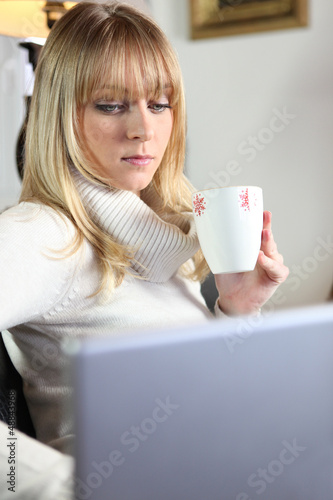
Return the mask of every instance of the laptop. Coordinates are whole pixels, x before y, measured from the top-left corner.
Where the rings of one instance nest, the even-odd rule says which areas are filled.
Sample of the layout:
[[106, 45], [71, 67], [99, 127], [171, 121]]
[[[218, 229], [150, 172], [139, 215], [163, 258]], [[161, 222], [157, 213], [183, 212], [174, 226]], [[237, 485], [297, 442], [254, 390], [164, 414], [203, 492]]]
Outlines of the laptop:
[[207, 324], [176, 329], [130, 333], [121, 337], [86, 341], [72, 350], [73, 379], [75, 388], [76, 456], [76, 499], [95, 500], [331, 500], [333, 496], [333, 305], [322, 305], [279, 312], [259, 318], [240, 318], [236, 320], [213, 320]]

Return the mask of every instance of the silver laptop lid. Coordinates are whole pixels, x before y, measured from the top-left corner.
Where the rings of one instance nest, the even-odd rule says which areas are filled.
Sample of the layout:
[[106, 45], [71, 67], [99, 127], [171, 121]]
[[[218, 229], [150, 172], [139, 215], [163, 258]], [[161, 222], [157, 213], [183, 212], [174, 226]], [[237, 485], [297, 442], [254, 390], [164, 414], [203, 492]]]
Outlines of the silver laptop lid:
[[176, 330], [166, 330], [85, 342], [73, 355], [75, 394], [75, 414], [77, 431], [76, 452], [77, 461], [76, 498], [95, 500], [298, 500], [331, 500], [333, 496], [333, 305], [281, 312], [266, 318], [243, 319], [232, 321], [213, 321], [206, 325]]

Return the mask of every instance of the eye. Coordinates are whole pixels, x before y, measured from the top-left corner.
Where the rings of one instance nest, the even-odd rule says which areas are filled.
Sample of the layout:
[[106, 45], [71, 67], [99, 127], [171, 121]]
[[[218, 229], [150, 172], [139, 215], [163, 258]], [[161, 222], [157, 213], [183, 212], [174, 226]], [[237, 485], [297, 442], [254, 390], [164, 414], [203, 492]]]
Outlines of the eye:
[[171, 107], [169, 104], [165, 103], [151, 103], [150, 102], [149, 107], [153, 111], [157, 113], [161, 113], [162, 112], [166, 110], [164, 109], [171, 109]]
[[124, 106], [118, 103], [109, 103], [105, 104], [97, 103], [96, 102], [95, 107], [97, 110], [107, 114], [113, 114], [117, 112], [122, 110]]

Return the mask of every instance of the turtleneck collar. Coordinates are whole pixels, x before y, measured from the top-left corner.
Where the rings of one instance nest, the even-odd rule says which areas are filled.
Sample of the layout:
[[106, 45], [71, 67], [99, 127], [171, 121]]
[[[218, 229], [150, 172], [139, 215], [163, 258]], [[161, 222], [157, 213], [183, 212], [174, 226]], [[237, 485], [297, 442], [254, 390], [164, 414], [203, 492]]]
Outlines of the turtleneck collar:
[[158, 206], [158, 196], [151, 189], [145, 201], [132, 192], [113, 188], [111, 189], [90, 182], [78, 172], [74, 170], [73, 175], [83, 203], [88, 212], [95, 222], [114, 238], [116, 242], [134, 249], [134, 256], [131, 267], [134, 272], [149, 281], [154, 282], [164, 282], [168, 280], [176, 273], [180, 266], [192, 257], [199, 248], [199, 244], [192, 216], [185, 220], [176, 214], [157, 214], [154, 208]]

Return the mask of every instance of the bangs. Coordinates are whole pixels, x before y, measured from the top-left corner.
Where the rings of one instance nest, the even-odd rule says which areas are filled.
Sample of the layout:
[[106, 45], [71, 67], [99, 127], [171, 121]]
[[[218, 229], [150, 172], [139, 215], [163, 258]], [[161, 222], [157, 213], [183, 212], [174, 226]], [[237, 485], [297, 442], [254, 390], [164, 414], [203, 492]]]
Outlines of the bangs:
[[82, 73], [78, 77], [77, 102], [79, 106], [87, 103], [97, 91], [105, 90], [105, 98], [121, 99], [125, 96], [130, 100], [137, 98], [157, 99], [167, 91], [171, 106], [175, 105], [179, 99], [180, 90], [182, 86], [179, 66], [172, 51], [164, 40], [158, 40], [149, 32], [140, 31], [132, 27], [120, 23], [116, 26], [108, 26], [108, 33], [103, 33], [94, 43], [89, 45], [90, 56], [84, 60], [90, 62], [82, 69]]

